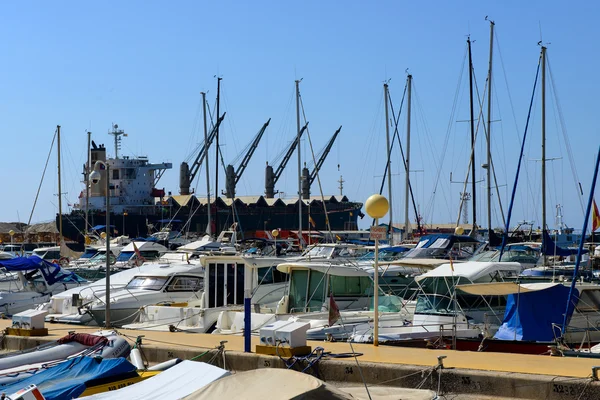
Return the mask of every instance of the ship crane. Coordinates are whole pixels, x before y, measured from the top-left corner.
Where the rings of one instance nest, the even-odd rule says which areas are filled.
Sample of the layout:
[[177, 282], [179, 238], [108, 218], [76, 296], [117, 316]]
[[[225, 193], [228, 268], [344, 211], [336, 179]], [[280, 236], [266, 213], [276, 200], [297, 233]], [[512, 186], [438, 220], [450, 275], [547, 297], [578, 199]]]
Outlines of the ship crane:
[[189, 167], [187, 162], [182, 162], [180, 168], [180, 195], [189, 195], [191, 183], [194, 179], [200, 168], [206, 156], [207, 151], [215, 138], [218, 128], [225, 117], [226, 112], [217, 120], [217, 121], [208, 135], [207, 142], [202, 145], [191, 167]]
[[333, 135], [325, 147], [322, 151], [320, 157], [311, 173], [308, 168], [304, 167], [302, 171], [302, 199], [310, 199], [310, 188], [322, 166], [332, 147], [338, 135], [342, 128], [341, 125]]
[[247, 152], [236, 170], [233, 165], [229, 164], [226, 168], [226, 191], [225, 193], [227, 198], [234, 198], [237, 184], [239, 181], [259, 143], [271, 120], [269, 117], [269, 120], [264, 124], [251, 143]]
[[273, 171], [273, 167], [267, 164], [266, 168], [265, 183], [265, 192], [266, 198], [274, 198], [275, 192], [274, 188], [284, 169], [295, 150], [302, 135], [307, 128], [308, 121], [295, 137], [291, 145], [288, 149], [280, 164], [275, 172]]

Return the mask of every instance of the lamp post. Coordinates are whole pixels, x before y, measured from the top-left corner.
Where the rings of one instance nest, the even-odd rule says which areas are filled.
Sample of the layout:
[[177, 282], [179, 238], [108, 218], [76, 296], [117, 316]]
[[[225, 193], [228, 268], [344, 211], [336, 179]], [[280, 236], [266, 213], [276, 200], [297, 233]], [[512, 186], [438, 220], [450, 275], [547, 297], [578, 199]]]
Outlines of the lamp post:
[[[372, 228], [372, 235], [375, 239], [375, 249], [374, 272], [374, 333], [373, 342], [374, 346], [378, 346], [378, 324], [379, 320], [378, 311], [378, 292], [379, 288], [378, 281], [378, 261], [379, 239], [379, 232]], [[375, 219], [375, 227], [378, 227], [378, 220], [387, 214], [389, 207], [388, 201], [383, 195], [375, 194], [368, 198], [365, 204], [365, 209], [370, 216]]]
[[105, 308], [105, 327], [110, 329], [110, 259], [110, 192], [109, 182], [110, 178], [109, 171], [110, 168], [108, 164], [100, 160], [95, 162], [93, 170], [88, 179], [94, 184], [99, 184], [102, 178], [100, 171], [104, 166], [106, 185], [105, 191], [106, 211], [106, 235], [105, 239], [106, 243], [106, 271]]

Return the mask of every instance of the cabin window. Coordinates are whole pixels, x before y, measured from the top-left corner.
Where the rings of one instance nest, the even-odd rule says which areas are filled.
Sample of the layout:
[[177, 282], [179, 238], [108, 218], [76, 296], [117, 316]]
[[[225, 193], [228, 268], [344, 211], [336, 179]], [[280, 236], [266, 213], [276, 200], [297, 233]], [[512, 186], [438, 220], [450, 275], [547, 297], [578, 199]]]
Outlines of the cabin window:
[[135, 277], [127, 284], [126, 289], [137, 289], [152, 290], [157, 291], [161, 290], [167, 281], [168, 277], [163, 277], [139, 276]]
[[290, 312], [301, 312], [320, 311], [325, 300], [326, 276], [322, 273], [317, 271], [305, 270], [292, 270], [289, 299], [289, 306]]
[[287, 282], [287, 274], [284, 273], [278, 270], [274, 267], [265, 267], [261, 268], [258, 268], [258, 284], [265, 284]]
[[136, 177], [136, 169], [132, 168], [126, 168], [122, 170], [124, 171], [123, 178], [126, 179], [135, 179]]
[[113, 180], [117, 180], [121, 178], [119, 178], [120, 173], [118, 172], [121, 170], [117, 169], [113, 169], [112, 172], [112, 178]]
[[201, 286], [202, 280], [198, 277], [179, 276], [174, 278], [169, 284], [166, 290], [173, 292], [180, 291], [195, 292], [201, 289], [202, 285]]
[[373, 283], [370, 277], [350, 276], [330, 276], [330, 288], [334, 296], [354, 296], [368, 294], [367, 292], [372, 292]]

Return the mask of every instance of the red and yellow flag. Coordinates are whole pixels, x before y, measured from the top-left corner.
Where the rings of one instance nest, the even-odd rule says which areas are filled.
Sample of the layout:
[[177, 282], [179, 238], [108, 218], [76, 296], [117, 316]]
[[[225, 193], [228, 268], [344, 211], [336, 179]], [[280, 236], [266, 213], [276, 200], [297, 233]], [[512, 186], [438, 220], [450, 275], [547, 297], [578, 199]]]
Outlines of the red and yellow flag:
[[593, 200], [592, 222], [592, 232], [593, 232], [600, 228], [600, 214], [597, 206], [595, 200]]

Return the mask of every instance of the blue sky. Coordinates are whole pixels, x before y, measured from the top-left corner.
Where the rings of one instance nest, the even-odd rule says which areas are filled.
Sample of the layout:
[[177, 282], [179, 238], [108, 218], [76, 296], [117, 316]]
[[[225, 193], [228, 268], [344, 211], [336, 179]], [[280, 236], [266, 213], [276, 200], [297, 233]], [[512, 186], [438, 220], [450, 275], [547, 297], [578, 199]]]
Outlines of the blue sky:
[[[63, 126], [63, 203], [74, 203], [81, 189], [81, 166], [85, 162], [86, 130], [92, 131], [95, 143], [106, 143], [111, 153], [108, 131], [114, 121], [130, 135], [122, 142], [124, 154], [147, 155], [153, 162], [171, 161], [175, 167], [164, 175], [159, 185], [176, 194], [179, 166], [202, 136], [197, 123], [201, 91], [207, 91], [212, 106], [216, 92], [215, 74], [222, 77], [222, 110], [227, 112], [221, 139], [226, 162], [234, 159], [269, 117], [273, 120], [238, 187], [238, 194], [263, 194], [265, 162], [274, 160], [295, 133], [294, 80], [302, 78], [301, 92], [315, 152], [320, 150], [340, 124], [344, 127], [320, 175], [325, 194], [339, 194], [337, 179], [344, 176], [344, 195], [361, 202], [378, 189], [385, 162], [385, 138], [382, 85], [388, 78], [395, 111], [399, 108], [408, 68], [414, 78], [412, 150], [413, 183], [417, 202], [426, 222], [449, 223], [457, 219], [460, 184], [449, 183], [450, 171], [454, 180], [463, 180], [468, 165], [469, 125], [459, 121], [468, 119], [468, 81], [464, 60], [467, 35], [472, 35], [475, 79], [483, 97], [488, 62], [489, 28], [485, 15], [496, 21], [492, 141], [499, 186], [504, 209], [513, 179], [538, 59], [540, 38], [547, 43], [551, 74], [547, 104], [548, 157], [559, 158], [548, 166], [548, 223], [553, 226], [556, 205], [561, 203], [566, 224], [580, 228], [583, 216], [564, 140], [567, 135], [586, 202], [596, 153], [600, 140], [598, 129], [597, 22], [599, 7], [594, 1], [570, 5], [557, 1], [441, 1], [421, 2], [307, 1], [203, 2], [198, 1], [42, 2], [3, 2], [0, 6], [1, 53], [0, 106], [2, 111], [4, 191], [0, 221], [28, 221], [56, 124]], [[540, 158], [540, 101], [536, 97], [524, 162], [530, 177], [521, 179], [513, 220], [541, 221], [539, 163], [532, 161]], [[56, 159], [53, 154], [32, 222], [51, 220], [57, 211]], [[393, 155], [393, 219], [402, 220], [404, 204], [404, 178], [398, 153]], [[277, 185], [289, 197], [297, 192], [295, 157]], [[478, 184], [478, 220], [485, 222], [484, 184]], [[482, 132], [477, 140], [477, 176], [482, 178], [481, 159], [485, 149]], [[205, 194], [204, 174], [198, 174], [197, 194]], [[493, 226], [501, 224], [497, 205], [493, 207]], [[403, 114], [399, 133], [404, 138], [406, 121]], [[306, 156], [309, 145], [305, 140], [301, 148]], [[440, 169], [436, 195], [431, 195]], [[560, 109], [566, 132], [560, 124]]]

